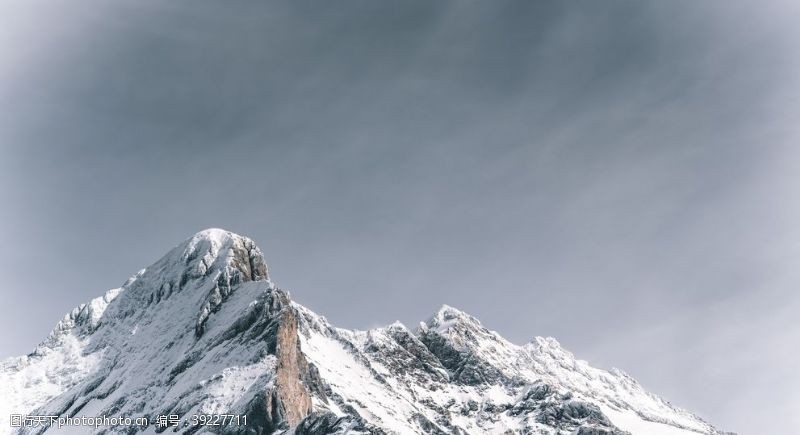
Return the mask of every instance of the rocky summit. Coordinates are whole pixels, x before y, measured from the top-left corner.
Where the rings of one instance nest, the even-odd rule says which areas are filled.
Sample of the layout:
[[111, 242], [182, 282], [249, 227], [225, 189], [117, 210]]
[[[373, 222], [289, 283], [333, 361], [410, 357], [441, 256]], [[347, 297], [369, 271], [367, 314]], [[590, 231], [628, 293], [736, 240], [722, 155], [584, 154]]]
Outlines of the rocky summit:
[[[511, 343], [470, 315], [446, 305], [413, 330], [399, 323], [367, 331], [337, 329], [323, 317], [298, 304], [272, 282], [262, 252], [251, 239], [222, 230], [210, 229], [196, 234], [117, 288], [69, 312], [32, 354], [0, 361], [0, 433], [39, 434], [153, 434], [161, 432], [191, 434], [505, 434], [654, 435], [722, 433], [700, 418], [648, 392], [632, 378], [619, 370], [604, 371], [577, 359], [554, 339], [537, 337], [523, 346]], [[68, 419], [94, 418], [117, 415], [131, 420], [123, 424], [63, 424]], [[36, 424], [28, 416], [49, 416]]]

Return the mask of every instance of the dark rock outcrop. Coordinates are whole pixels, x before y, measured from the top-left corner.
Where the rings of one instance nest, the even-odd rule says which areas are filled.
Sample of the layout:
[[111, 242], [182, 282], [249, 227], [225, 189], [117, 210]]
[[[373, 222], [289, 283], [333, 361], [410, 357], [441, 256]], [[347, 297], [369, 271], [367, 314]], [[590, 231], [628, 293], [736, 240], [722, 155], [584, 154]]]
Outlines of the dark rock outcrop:
[[261, 317], [251, 330], [262, 331], [260, 339], [268, 341], [268, 349], [276, 358], [276, 369], [273, 382], [269, 388], [257, 397], [248, 410], [253, 422], [250, 429], [270, 433], [278, 429], [285, 429], [297, 425], [312, 412], [312, 391], [318, 394], [324, 390], [324, 386], [315, 368], [307, 362], [301, 350], [298, 335], [298, 320], [296, 310], [293, 308], [286, 292], [275, 288], [267, 294], [263, 302]]

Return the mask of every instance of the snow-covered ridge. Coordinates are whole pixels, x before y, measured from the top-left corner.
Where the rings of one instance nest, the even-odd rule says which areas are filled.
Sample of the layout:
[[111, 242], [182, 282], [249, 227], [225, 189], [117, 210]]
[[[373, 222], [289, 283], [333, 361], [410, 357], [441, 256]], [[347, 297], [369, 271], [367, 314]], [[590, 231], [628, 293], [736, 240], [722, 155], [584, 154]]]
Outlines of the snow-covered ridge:
[[[192, 414], [225, 413], [248, 415], [247, 427], [204, 428], [185, 426], [186, 433], [403, 434], [529, 433], [548, 434], [714, 434], [721, 433], [701, 419], [648, 392], [622, 370], [598, 370], [564, 350], [555, 339], [538, 337], [523, 346], [510, 343], [496, 332], [486, 329], [477, 318], [445, 305], [414, 331], [399, 323], [366, 331], [337, 329], [323, 317], [289, 299], [289, 294], [272, 284], [261, 251], [251, 239], [223, 230], [209, 229], [192, 236], [118, 288], [71, 311], [31, 355], [0, 361], [0, 434], [9, 433], [8, 414], [24, 414], [92, 417], [107, 414], [154, 418], [160, 414], [179, 414], [187, 425]], [[140, 428], [121, 427], [81, 428], [77, 433], [157, 433], [152, 425]], [[59, 433], [58, 428], [15, 428], [18, 433]]]
[[79, 382], [96, 369], [101, 355], [95, 354], [85, 355], [84, 350], [88, 341], [85, 337], [96, 329], [108, 304], [122, 291], [118, 288], [110, 290], [103, 296], [94, 299], [86, 304], [82, 304], [70, 311], [56, 326], [44, 341], [37, 346], [30, 355], [3, 360], [0, 365], [0, 428], [9, 427], [9, 415], [20, 409], [28, 410], [63, 392]]

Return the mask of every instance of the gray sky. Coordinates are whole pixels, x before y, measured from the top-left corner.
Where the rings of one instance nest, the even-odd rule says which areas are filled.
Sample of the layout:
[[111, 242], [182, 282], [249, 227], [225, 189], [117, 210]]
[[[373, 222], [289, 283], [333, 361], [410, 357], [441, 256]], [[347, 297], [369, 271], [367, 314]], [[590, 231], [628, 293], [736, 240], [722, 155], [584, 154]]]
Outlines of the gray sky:
[[792, 315], [800, 310], [800, 205], [797, 200], [800, 183], [800, 9], [796, 2], [694, 1], [461, 2], [423, 1], [268, 2], [0, 0], [0, 275], [0, 357], [28, 353], [70, 308], [116, 286], [197, 230], [219, 226], [254, 238], [265, 253], [274, 280], [301, 302], [343, 327], [368, 328], [400, 320], [412, 326], [446, 303], [462, 308], [518, 344], [538, 335], [553, 335], [577, 355], [600, 367], [620, 366], [655, 392], [729, 430], [747, 434], [781, 433], [800, 424], [799, 325]]

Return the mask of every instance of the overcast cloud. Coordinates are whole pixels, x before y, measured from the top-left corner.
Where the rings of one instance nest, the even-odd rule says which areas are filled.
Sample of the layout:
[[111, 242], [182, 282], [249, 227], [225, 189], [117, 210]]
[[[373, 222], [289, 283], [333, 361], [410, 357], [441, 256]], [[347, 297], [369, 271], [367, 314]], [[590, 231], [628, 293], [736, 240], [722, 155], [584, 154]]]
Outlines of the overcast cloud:
[[799, 425], [800, 266], [800, 175], [800, 10], [796, 2], [695, 1], [281, 2], [0, 0], [0, 332], [0, 358], [29, 352], [69, 309], [114, 287], [198, 230], [219, 226], [254, 238], [264, 251], [274, 280], [301, 302], [343, 327], [368, 328], [400, 320], [412, 326], [446, 303], [463, 309], [518, 344], [538, 335], [553, 335], [578, 356], [604, 368], [621, 367], [655, 392], [724, 428], [744, 434], [784, 433]]

